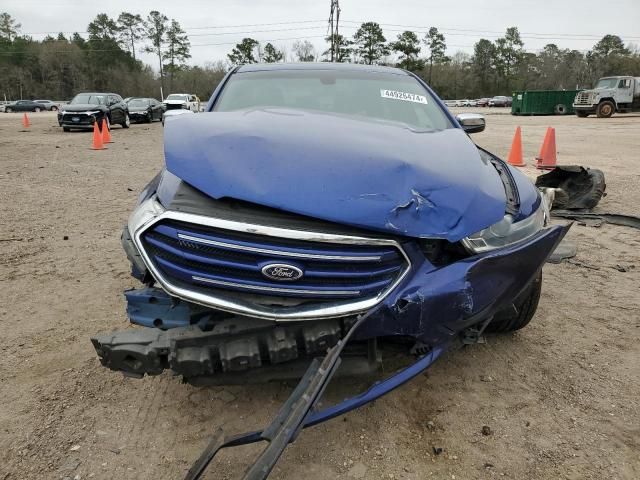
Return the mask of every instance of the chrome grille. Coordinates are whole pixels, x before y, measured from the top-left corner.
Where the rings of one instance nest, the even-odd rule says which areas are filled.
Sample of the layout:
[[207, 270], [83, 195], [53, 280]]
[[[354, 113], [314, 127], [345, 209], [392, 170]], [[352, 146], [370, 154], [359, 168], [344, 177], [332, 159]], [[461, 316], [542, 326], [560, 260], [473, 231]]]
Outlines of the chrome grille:
[[[141, 238], [147, 254], [158, 270], [168, 281], [185, 286], [214, 291], [222, 290], [271, 296], [316, 300], [361, 299], [375, 297], [392, 285], [407, 266], [407, 261], [397, 247], [392, 245], [371, 245], [345, 244], [271, 237], [249, 233], [237, 232], [176, 221], [160, 221], [145, 231]], [[303, 271], [303, 277], [295, 281], [279, 281], [264, 276], [261, 271], [266, 265], [283, 263]]]

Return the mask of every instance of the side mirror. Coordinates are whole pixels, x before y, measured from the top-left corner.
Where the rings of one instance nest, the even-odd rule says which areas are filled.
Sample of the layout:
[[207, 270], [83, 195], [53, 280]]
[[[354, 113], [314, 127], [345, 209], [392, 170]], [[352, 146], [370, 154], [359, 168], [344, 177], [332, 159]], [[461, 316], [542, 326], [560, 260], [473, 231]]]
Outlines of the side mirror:
[[462, 113], [458, 115], [457, 114], [456, 119], [460, 125], [467, 134], [477, 133], [481, 132], [485, 130], [486, 122], [484, 116], [479, 114], [473, 113]]

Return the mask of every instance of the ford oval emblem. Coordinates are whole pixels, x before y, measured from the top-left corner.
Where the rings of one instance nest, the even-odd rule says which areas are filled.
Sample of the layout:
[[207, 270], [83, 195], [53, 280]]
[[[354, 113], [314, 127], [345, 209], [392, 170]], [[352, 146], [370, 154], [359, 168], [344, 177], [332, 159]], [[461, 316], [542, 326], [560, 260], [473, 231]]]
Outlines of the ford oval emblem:
[[264, 276], [272, 280], [281, 281], [295, 281], [303, 277], [303, 271], [297, 267], [286, 264], [273, 263], [264, 266], [261, 271]]

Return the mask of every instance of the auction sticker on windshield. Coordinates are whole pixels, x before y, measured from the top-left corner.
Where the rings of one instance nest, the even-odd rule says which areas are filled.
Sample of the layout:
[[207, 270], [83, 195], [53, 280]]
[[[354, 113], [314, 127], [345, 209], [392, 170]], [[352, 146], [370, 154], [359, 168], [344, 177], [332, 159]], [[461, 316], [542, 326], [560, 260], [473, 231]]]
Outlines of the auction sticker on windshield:
[[386, 98], [417, 103], [427, 104], [427, 98], [424, 96], [411, 93], [392, 90], [381, 89], [380, 92], [382, 98]]

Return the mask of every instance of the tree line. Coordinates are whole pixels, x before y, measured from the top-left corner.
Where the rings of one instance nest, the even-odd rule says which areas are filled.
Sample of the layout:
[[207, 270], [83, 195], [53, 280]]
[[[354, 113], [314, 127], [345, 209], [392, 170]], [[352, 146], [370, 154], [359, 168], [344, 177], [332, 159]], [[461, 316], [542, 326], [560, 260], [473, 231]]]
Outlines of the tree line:
[[[448, 56], [445, 34], [433, 26], [421, 34], [408, 30], [387, 41], [380, 23], [364, 22], [350, 38], [338, 33], [325, 38], [329, 48], [319, 53], [309, 40], [296, 40], [290, 50], [247, 37], [233, 47], [225, 60], [203, 66], [188, 66], [191, 55], [191, 45], [187, 34], [178, 22], [157, 11], [150, 11], [147, 16], [124, 12], [114, 19], [101, 12], [88, 24], [86, 38], [77, 33], [67, 37], [61, 33], [38, 41], [20, 33], [20, 24], [7, 13], [0, 13], [0, 94], [10, 98], [42, 98], [69, 99], [77, 92], [90, 90], [113, 91], [128, 96], [159, 96], [160, 88], [166, 94], [179, 91], [194, 93], [206, 100], [230, 67], [251, 63], [292, 61], [297, 62], [328, 61], [333, 47], [335, 61], [398, 66], [413, 72], [425, 80], [442, 98], [474, 98], [498, 95], [510, 95], [515, 90], [588, 88], [602, 75], [640, 75], [640, 53], [636, 47], [626, 46], [619, 36], [607, 34], [587, 52], [562, 48], [552, 42], [536, 53], [526, 51], [517, 27], [508, 28], [503, 36], [492, 41], [482, 38], [475, 43], [473, 55], [460, 51]], [[138, 59], [140, 51], [151, 53], [156, 60], [156, 70]]]
[[[68, 37], [61, 33], [56, 36], [48, 36], [40, 41], [19, 33], [21, 25], [7, 13], [0, 13], [0, 99], [45, 98], [60, 100], [70, 99], [79, 91], [110, 91], [120, 93], [125, 96], [141, 96], [160, 97], [161, 87], [165, 95], [178, 91], [194, 92], [203, 98], [207, 98], [225, 73], [225, 64], [208, 64], [203, 67], [186, 65], [190, 55], [190, 43], [187, 35], [178, 22], [157, 11], [152, 11], [144, 18], [139, 14], [123, 12], [115, 19], [101, 12], [88, 24], [86, 38], [76, 32]], [[157, 72], [138, 58], [141, 51], [153, 54], [157, 62]]]
[[[552, 42], [536, 53], [526, 52], [518, 27], [507, 28], [505, 34], [494, 41], [482, 38], [475, 43], [473, 55], [460, 51], [448, 57], [445, 35], [435, 27], [429, 28], [422, 37], [417, 32], [406, 30], [388, 42], [381, 26], [375, 22], [364, 22], [350, 38], [337, 34], [326, 37], [325, 42], [334, 47], [335, 61], [396, 66], [410, 71], [421, 77], [443, 98], [475, 98], [499, 95], [510, 95], [517, 90], [567, 90], [591, 87], [598, 78], [609, 75], [629, 75], [640, 76], [640, 52], [637, 47], [626, 46], [619, 36], [607, 34], [585, 53], [578, 50], [562, 48]], [[277, 49], [269, 42], [263, 48], [257, 40], [245, 37], [226, 57], [231, 65], [264, 62], [279, 62], [288, 55], [286, 51]], [[290, 60], [300, 62], [327, 61], [331, 52], [331, 47], [319, 54], [310, 42], [305, 40], [293, 43]]]

